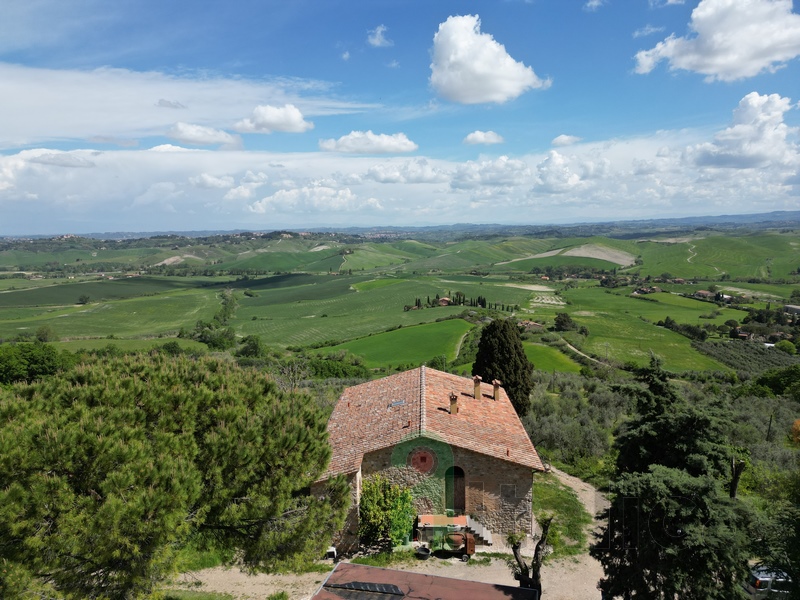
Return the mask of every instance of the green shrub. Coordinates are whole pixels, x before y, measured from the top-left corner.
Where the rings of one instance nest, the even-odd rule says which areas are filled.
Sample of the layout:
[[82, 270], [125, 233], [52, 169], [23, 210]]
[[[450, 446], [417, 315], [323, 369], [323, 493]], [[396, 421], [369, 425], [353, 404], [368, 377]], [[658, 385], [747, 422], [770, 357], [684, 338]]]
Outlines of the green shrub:
[[393, 484], [386, 478], [379, 474], [375, 474], [363, 480], [359, 512], [359, 537], [363, 545], [371, 546], [388, 538], [393, 546], [399, 545], [411, 534], [415, 513], [411, 491], [407, 488]]

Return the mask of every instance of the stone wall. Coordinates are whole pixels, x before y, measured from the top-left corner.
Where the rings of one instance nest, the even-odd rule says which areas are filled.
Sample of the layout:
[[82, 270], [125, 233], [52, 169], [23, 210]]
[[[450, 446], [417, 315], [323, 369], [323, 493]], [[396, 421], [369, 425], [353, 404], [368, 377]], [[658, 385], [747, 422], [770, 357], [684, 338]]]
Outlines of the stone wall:
[[[445, 506], [445, 473], [448, 467], [455, 466], [463, 468], [465, 479], [465, 512], [482, 523], [494, 534], [502, 537], [511, 532], [531, 533], [533, 518], [531, 506], [532, 498], [532, 471], [526, 467], [456, 447], [450, 447], [445, 451], [434, 443], [426, 444], [424, 439], [419, 439], [413, 444], [408, 444], [398, 452], [396, 448], [387, 448], [364, 455], [362, 473], [364, 477], [380, 472], [393, 483], [410, 487], [415, 498], [415, 505], [419, 513], [443, 513]], [[436, 449], [439, 464], [426, 475], [407, 465], [405, 458], [418, 447], [431, 447]]]
[[[348, 474], [348, 482], [351, 488], [351, 504], [343, 530], [335, 535], [333, 542], [340, 553], [350, 553], [358, 549], [358, 512], [362, 478], [379, 472], [393, 483], [410, 488], [419, 514], [443, 514], [445, 510], [445, 473], [450, 466], [460, 467], [464, 471], [465, 485], [465, 512], [482, 523], [493, 533], [495, 545], [502, 545], [506, 534], [512, 532], [532, 533], [533, 520], [532, 507], [532, 471], [527, 467], [445, 444], [440, 441], [417, 438], [394, 447], [386, 448], [364, 455], [360, 472]], [[436, 456], [436, 465], [427, 473], [423, 473], [408, 464], [408, 457], [421, 448], [431, 450]], [[316, 493], [319, 482], [311, 489]]]
[[511, 532], [523, 532], [530, 535], [532, 528], [532, 488], [533, 476], [530, 468], [459, 448], [453, 448], [454, 464], [463, 469], [465, 475], [466, 493], [466, 513], [482, 523], [494, 534], [502, 537]]

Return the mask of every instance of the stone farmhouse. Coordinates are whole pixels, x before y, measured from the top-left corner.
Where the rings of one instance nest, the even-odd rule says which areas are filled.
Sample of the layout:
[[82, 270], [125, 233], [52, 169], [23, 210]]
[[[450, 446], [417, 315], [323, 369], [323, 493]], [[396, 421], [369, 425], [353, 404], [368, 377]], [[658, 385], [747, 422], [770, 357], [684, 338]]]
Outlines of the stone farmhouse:
[[478, 530], [478, 544], [489, 540], [502, 541], [509, 532], [532, 533], [533, 517], [531, 506], [533, 475], [545, 469], [500, 382], [484, 383], [477, 377], [470, 379], [423, 367], [348, 388], [342, 394], [328, 422], [329, 440], [333, 450], [332, 460], [320, 483], [335, 475], [344, 474], [351, 485], [353, 502], [344, 529], [334, 541], [341, 552], [357, 548], [358, 510], [362, 479], [380, 472], [392, 482], [410, 486], [418, 515], [466, 515]]

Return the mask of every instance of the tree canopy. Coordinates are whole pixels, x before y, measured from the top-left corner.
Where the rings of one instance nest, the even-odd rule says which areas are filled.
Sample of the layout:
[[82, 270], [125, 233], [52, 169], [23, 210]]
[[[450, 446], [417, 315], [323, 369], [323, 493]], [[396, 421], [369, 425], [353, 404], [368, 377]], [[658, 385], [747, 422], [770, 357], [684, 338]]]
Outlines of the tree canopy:
[[51, 586], [69, 598], [132, 598], [147, 592], [172, 568], [175, 549], [189, 539], [236, 551], [246, 569], [271, 569], [319, 555], [342, 523], [349, 496], [346, 484], [340, 477], [330, 481], [324, 493], [312, 495], [309, 488], [330, 461], [325, 416], [308, 398], [284, 394], [263, 376], [213, 359], [194, 360], [157, 355], [104, 359], [32, 384], [0, 390], [0, 555], [7, 568], [0, 575], [0, 596], [11, 597], [24, 581]]
[[501, 381], [517, 413], [521, 417], [528, 413], [530, 406], [530, 394], [534, 384], [532, 376], [534, 367], [525, 354], [520, 333], [515, 323], [508, 319], [499, 319], [493, 321], [484, 328], [479, 343], [476, 357], [472, 370], [472, 375], [478, 375], [488, 382], [496, 379]]
[[75, 356], [66, 351], [58, 352], [53, 346], [40, 341], [9, 344], [0, 344], [0, 384], [8, 384], [23, 381], [32, 381], [38, 378], [51, 375], [74, 364]]
[[730, 452], [725, 443], [720, 413], [712, 402], [691, 405], [674, 390], [655, 358], [649, 367], [639, 371], [638, 378], [643, 388], [629, 388], [637, 400], [637, 414], [616, 440], [618, 455], [615, 477], [611, 485], [612, 499], [606, 527], [590, 552], [603, 564], [605, 575], [599, 586], [607, 597], [718, 599], [744, 598], [740, 583], [746, 574], [749, 549], [746, 531], [749, 515], [745, 507], [726, 493], [724, 481], [729, 480]]

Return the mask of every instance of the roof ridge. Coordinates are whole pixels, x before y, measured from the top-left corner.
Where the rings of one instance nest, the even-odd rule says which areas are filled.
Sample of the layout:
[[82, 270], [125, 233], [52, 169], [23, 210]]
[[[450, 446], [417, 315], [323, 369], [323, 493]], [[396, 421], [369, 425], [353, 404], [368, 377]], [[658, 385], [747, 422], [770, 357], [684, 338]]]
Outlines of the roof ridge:
[[420, 409], [419, 434], [422, 435], [426, 432], [426, 402], [425, 393], [426, 385], [425, 378], [426, 374], [425, 370], [426, 368], [424, 364], [420, 368]]

